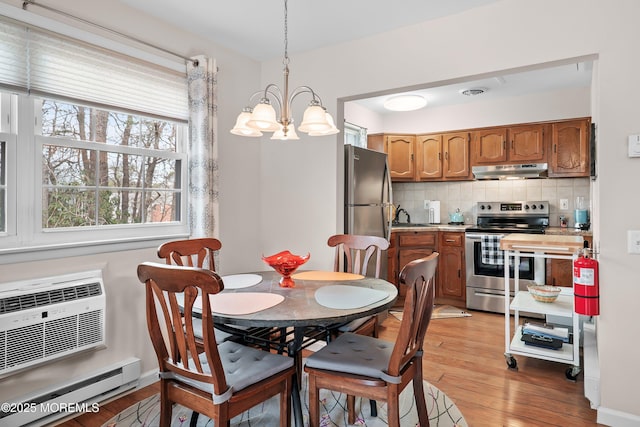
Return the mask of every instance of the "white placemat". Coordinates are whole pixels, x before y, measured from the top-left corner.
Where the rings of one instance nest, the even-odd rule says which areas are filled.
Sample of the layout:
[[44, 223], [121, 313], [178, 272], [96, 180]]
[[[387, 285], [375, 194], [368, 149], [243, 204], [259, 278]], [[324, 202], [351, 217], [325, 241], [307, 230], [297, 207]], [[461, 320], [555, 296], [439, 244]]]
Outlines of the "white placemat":
[[[230, 315], [243, 315], [258, 312], [272, 307], [284, 301], [284, 296], [278, 294], [251, 292], [241, 292], [239, 293], [220, 293], [210, 296], [211, 308], [214, 313]], [[199, 295], [194, 303], [194, 308], [202, 309], [202, 302]]]
[[223, 281], [225, 289], [239, 289], [249, 287], [256, 285], [262, 281], [262, 276], [255, 274], [236, 274], [232, 275], [222, 276]]
[[315, 299], [319, 304], [329, 308], [340, 309], [353, 309], [363, 307], [382, 300], [388, 297], [388, 292], [358, 286], [340, 285], [330, 285], [319, 288], [315, 293]]

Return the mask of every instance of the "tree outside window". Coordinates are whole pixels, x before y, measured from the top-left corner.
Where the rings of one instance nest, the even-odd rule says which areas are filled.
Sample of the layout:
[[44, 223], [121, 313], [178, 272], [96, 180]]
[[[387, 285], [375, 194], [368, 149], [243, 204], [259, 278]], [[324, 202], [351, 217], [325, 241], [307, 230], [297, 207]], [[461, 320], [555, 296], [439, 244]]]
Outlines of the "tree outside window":
[[43, 100], [42, 105], [42, 119], [41, 134], [45, 141], [42, 145], [42, 228], [48, 228], [99, 226], [118, 224], [165, 223], [180, 221], [180, 206], [182, 193], [181, 176], [181, 159], [177, 156], [179, 136], [183, 130], [183, 124], [49, 100]]

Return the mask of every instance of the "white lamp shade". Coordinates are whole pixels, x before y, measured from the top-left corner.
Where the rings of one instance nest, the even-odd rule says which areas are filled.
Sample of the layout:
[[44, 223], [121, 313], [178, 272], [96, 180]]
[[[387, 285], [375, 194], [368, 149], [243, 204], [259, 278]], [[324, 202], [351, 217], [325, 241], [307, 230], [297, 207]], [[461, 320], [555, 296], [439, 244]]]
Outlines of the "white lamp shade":
[[326, 116], [326, 120], [327, 122], [330, 126], [330, 128], [323, 131], [310, 131], [308, 134], [311, 136], [316, 136], [331, 135], [336, 134], [340, 132], [335, 125], [332, 116], [327, 112], [325, 112]]
[[318, 105], [310, 105], [305, 111], [303, 116], [303, 120], [298, 129], [299, 131], [307, 133], [310, 132], [320, 132], [325, 131], [331, 128], [331, 125], [327, 122], [326, 113], [325, 109]]
[[276, 119], [276, 113], [274, 109], [270, 104], [264, 103], [259, 103], [254, 108], [250, 118], [247, 122], [248, 127], [261, 131], [273, 132], [278, 130], [281, 126]]
[[263, 135], [262, 132], [247, 126], [247, 123], [251, 116], [251, 112], [243, 111], [238, 116], [234, 128], [230, 132], [236, 135], [252, 137], [258, 137]]
[[269, 139], [276, 140], [299, 140], [299, 137], [296, 132], [294, 126], [291, 122], [288, 126], [288, 130], [286, 135], [285, 135], [283, 130], [283, 126], [278, 130], [274, 132], [271, 138]]

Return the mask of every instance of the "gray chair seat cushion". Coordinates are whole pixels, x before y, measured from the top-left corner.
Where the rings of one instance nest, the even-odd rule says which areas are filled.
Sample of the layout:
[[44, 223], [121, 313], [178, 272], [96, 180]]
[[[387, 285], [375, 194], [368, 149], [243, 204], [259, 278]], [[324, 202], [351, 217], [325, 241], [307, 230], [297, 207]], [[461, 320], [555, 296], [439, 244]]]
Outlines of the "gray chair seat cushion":
[[[271, 353], [242, 345], [231, 341], [226, 341], [218, 346], [218, 349], [229, 389], [224, 393], [220, 395], [213, 394], [213, 390], [213, 385], [194, 380], [171, 372], [168, 376], [189, 384], [213, 395], [213, 401], [217, 404], [222, 403], [229, 399], [233, 393], [259, 382], [293, 366], [294, 360], [290, 357]], [[204, 352], [198, 356], [206, 374], [211, 372]], [[193, 366], [193, 361], [190, 361], [189, 366]]]
[[376, 338], [352, 333], [344, 333], [321, 349], [307, 358], [305, 363], [306, 367], [354, 374], [377, 378], [393, 383], [400, 383], [400, 378], [388, 375], [387, 370], [390, 358], [394, 347], [394, 343]]

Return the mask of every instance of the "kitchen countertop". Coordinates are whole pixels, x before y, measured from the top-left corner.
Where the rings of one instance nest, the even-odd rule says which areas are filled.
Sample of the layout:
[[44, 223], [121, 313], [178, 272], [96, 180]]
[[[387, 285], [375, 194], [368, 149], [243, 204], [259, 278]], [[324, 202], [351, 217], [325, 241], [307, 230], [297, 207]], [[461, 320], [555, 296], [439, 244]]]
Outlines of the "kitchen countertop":
[[431, 224], [417, 225], [413, 224], [409, 226], [401, 224], [392, 226], [392, 231], [399, 231], [403, 232], [410, 231], [418, 231], [422, 232], [427, 231], [443, 231], [464, 232], [467, 228], [473, 226], [469, 224], [461, 225], [454, 225], [443, 223], [445, 224]]
[[[401, 224], [392, 226], [392, 232], [401, 232], [414, 231], [418, 232], [435, 231], [443, 231], [464, 232], [467, 228], [475, 226], [470, 224], [458, 225], [445, 224], [431, 224], [417, 225], [413, 224], [409, 226]], [[592, 236], [592, 230], [582, 230], [566, 227], [567, 228], [557, 227], [547, 227], [544, 234], [551, 235], [582, 236]]]

